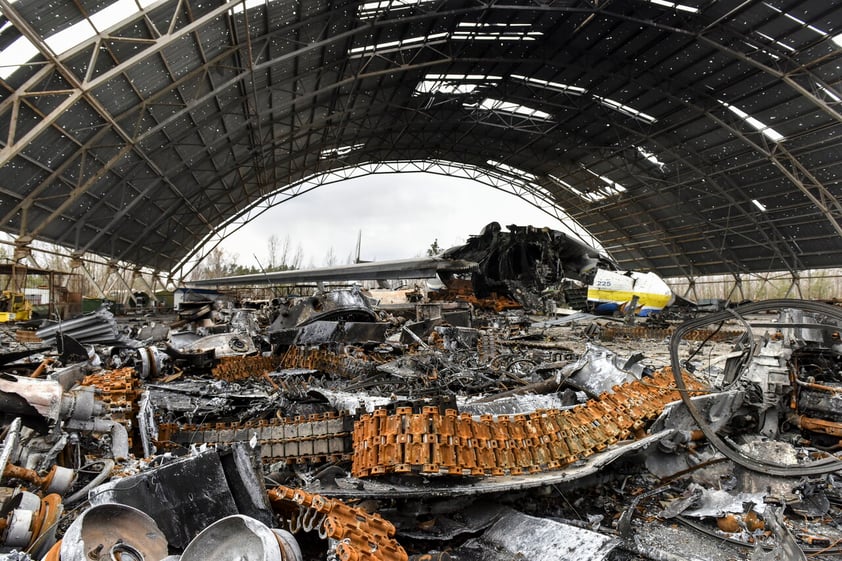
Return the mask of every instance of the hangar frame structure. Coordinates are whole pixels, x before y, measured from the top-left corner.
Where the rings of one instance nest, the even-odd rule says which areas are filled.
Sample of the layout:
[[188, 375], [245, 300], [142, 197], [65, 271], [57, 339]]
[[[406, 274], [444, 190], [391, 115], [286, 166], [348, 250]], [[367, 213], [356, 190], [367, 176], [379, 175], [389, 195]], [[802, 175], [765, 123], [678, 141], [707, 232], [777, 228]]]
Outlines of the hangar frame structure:
[[353, 168], [390, 172], [399, 161], [421, 168], [448, 161], [447, 169], [507, 179], [519, 195], [532, 196], [590, 232], [622, 267], [655, 270], [666, 278], [787, 271], [797, 280], [800, 271], [842, 266], [842, 140], [842, 7], [819, 0], [717, 2], [708, 0], [513, 0], [509, 1], [443, 0], [234, 0], [0, 0], [0, 229], [15, 234], [22, 249], [36, 238], [162, 273], [178, 274], [202, 241], [218, 239], [231, 224], [273, 201], [294, 195], [308, 183], [323, 184]]

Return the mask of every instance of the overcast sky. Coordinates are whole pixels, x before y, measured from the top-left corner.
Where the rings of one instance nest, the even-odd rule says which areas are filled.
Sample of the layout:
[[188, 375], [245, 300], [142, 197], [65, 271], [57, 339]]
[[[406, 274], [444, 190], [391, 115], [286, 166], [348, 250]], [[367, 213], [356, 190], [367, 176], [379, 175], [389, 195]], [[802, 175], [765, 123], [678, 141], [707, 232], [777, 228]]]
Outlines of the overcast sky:
[[442, 249], [464, 243], [470, 234], [478, 234], [487, 223], [496, 221], [503, 225], [515, 224], [562, 229], [559, 221], [517, 197], [469, 180], [422, 173], [372, 175], [324, 186], [272, 208], [225, 240], [221, 245], [228, 255], [238, 255], [237, 262], [243, 265], [256, 265], [254, 254], [265, 267], [268, 257], [268, 238], [274, 234], [281, 240], [289, 236], [293, 250], [300, 244], [304, 255], [302, 267], [325, 265], [328, 252], [332, 247], [338, 263], [345, 263], [355, 249], [358, 232], [362, 230], [361, 259], [379, 261], [423, 256], [435, 239]]

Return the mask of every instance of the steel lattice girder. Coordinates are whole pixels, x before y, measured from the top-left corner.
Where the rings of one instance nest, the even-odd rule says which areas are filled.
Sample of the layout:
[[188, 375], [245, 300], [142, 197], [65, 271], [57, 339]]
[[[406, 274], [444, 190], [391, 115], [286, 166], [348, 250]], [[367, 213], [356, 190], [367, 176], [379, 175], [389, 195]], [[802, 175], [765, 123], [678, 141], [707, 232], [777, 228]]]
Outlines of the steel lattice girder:
[[0, 69], [0, 187], [4, 230], [26, 239], [37, 238], [163, 271], [183, 266], [203, 240], [219, 240], [235, 223], [306, 185], [318, 185], [322, 173], [330, 182], [355, 165], [377, 171], [390, 162], [450, 162], [444, 169], [482, 170], [507, 177], [514, 188], [587, 228], [624, 266], [656, 269], [666, 277], [842, 266], [842, 207], [837, 199], [842, 168], [839, 60], [842, 52], [842, 8], [821, 1], [749, 2], [733, 7], [702, 0], [679, 3], [514, 2], [489, 4], [472, 1], [371, 2], [195, 1], [121, 2], [130, 12], [66, 50], [57, 46], [57, 34], [96, 25], [107, 2], [83, 1], [52, 8], [51, 18], [40, 18], [47, 3], [37, 0], [0, 1], [0, 9], [9, 23], [0, 34], [3, 53], [16, 41], [27, 41], [35, 54], [28, 63]]

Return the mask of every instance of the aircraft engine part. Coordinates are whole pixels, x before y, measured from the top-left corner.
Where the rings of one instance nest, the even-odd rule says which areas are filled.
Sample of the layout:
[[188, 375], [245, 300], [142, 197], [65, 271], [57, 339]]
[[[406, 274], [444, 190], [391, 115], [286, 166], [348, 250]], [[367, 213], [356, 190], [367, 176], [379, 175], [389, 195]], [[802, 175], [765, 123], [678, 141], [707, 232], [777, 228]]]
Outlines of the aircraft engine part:
[[213, 349], [217, 358], [224, 357], [250, 355], [258, 352], [251, 337], [243, 334], [235, 333], [219, 333], [205, 336], [182, 347], [181, 352], [197, 351], [201, 351]]
[[300, 327], [319, 320], [332, 321], [344, 320], [349, 321], [372, 322], [378, 319], [367, 298], [356, 288], [348, 290], [335, 290], [305, 298], [301, 298], [282, 303], [279, 315], [267, 331], [270, 335], [277, 332], [294, 327]]
[[196, 536], [185, 549], [181, 557], [181, 561], [228, 561], [232, 559], [247, 559], [251, 561], [302, 561], [300, 549], [294, 537], [287, 532], [278, 534], [261, 522], [247, 516], [233, 515], [224, 518], [212, 524]]
[[42, 499], [32, 493], [25, 491], [19, 491], [14, 494], [2, 510], [9, 511], [5, 519], [0, 519], [0, 543], [3, 547], [24, 550], [34, 548], [37, 543], [51, 536], [56, 522], [63, 512], [61, 496], [52, 493]]
[[42, 478], [39, 474], [33, 470], [23, 468], [7, 463], [2, 473], [3, 478], [11, 478], [23, 480], [31, 483], [38, 487], [47, 493], [56, 493], [63, 494], [69, 489], [73, 482], [76, 474], [72, 469], [56, 465], [54, 465], [48, 474]]
[[146, 379], [155, 377], [161, 372], [163, 360], [166, 355], [155, 347], [153, 346], [137, 349], [137, 352], [140, 357], [141, 363], [140, 374], [141, 378]]
[[[840, 334], [842, 330], [842, 310], [836, 306], [804, 300], [779, 299], [755, 303], [685, 322], [677, 328], [670, 342], [670, 356], [673, 369], [681, 366], [679, 346], [687, 333], [711, 325], [737, 319], [745, 329], [739, 356], [729, 358], [723, 377], [724, 389], [739, 389], [745, 392], [744, 403], [756, 412], [758, 432], [767, 437], [777, 437], [783, 420], [801, 428], [835, 436], [838, 427], [835, 418], [814, 420], [813, 416], [837, 411], [836, 406], [826, 407], [824, 398], [816, 398], [815, 391], [825, 391], [831, 401], [838, 397], [835, 384], [839, 384]], [[681, 398], [689, 412], [712, 445], [728, 458], [751, 471], [778, 476], [792, 476], [817, 475], [838, 471], [842, 462], [834, 455], [800, 464], [791, 465], [753, 456], [722, 440], [685, 390], [681, 392]], [[674, 376], [679, 390], [687, 389], [680, 376]], [[763, 320], [751, 322], [751, 314], [766, 314]], [[778, 317], [772, 321], [765, 319], [770, 311], [778, 311]], [[808, 409], [812, 416], [801, 414], [801, 407]], [[799, 392], [806, 389], [806, 393], [799, 399]], [[763, 329], [757, 334], [752, 333], [756, 328]]]
[[168, 544], [166, 538], [152, 518], [135, 508], [118, 504], [101, 504], [90, 508], [77, 518], [70, 526], [63, 537], [60, 548], [60, 557], [62, 561], [111, 561], [119, 559], [127, 559], [147, 561], [159, 561], [168, 556]]
[[81, 387], [66, 393], [59, 383], [54, 381], [21, 377], [8, 375], [0, 380], [0, 403], [5, 411], [26, 416], [39, 415], [54, 423], [64, 419], [73, 419], [86, 420], [103, 413], [102, 405], [95, 399], [93, 388]]

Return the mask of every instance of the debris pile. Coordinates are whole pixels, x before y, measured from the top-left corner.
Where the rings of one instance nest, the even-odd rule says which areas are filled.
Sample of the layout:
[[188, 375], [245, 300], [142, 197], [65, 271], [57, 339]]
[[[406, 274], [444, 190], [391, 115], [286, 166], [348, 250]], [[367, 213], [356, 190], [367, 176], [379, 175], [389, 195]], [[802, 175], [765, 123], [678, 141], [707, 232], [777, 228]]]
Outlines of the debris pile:
[[623, 338], [614, 319], [582, 314], [565, 318], [527, 315], [523, 310], [485, 311], [460, 303], [409, 302], [401, 307], [381, 307], [370, 293], [354, 288], [265, 303], [263, 309], [233, 309], [206, 303], [174, 318], [151, 317], [148, 325], [112, 327], [108, 311], [37, 331], [39, 342], [5, 335], [0, 392], [3, 429], [0, 456], [0, 556], [7, 559], [83, 560], [233, 559], [326, 560], [631, 559], [838, 559], [842, 552], [842, 374], [842, 310], [829, 305], [789, 300], [763, 302], [663, 326], [663, 320]]

